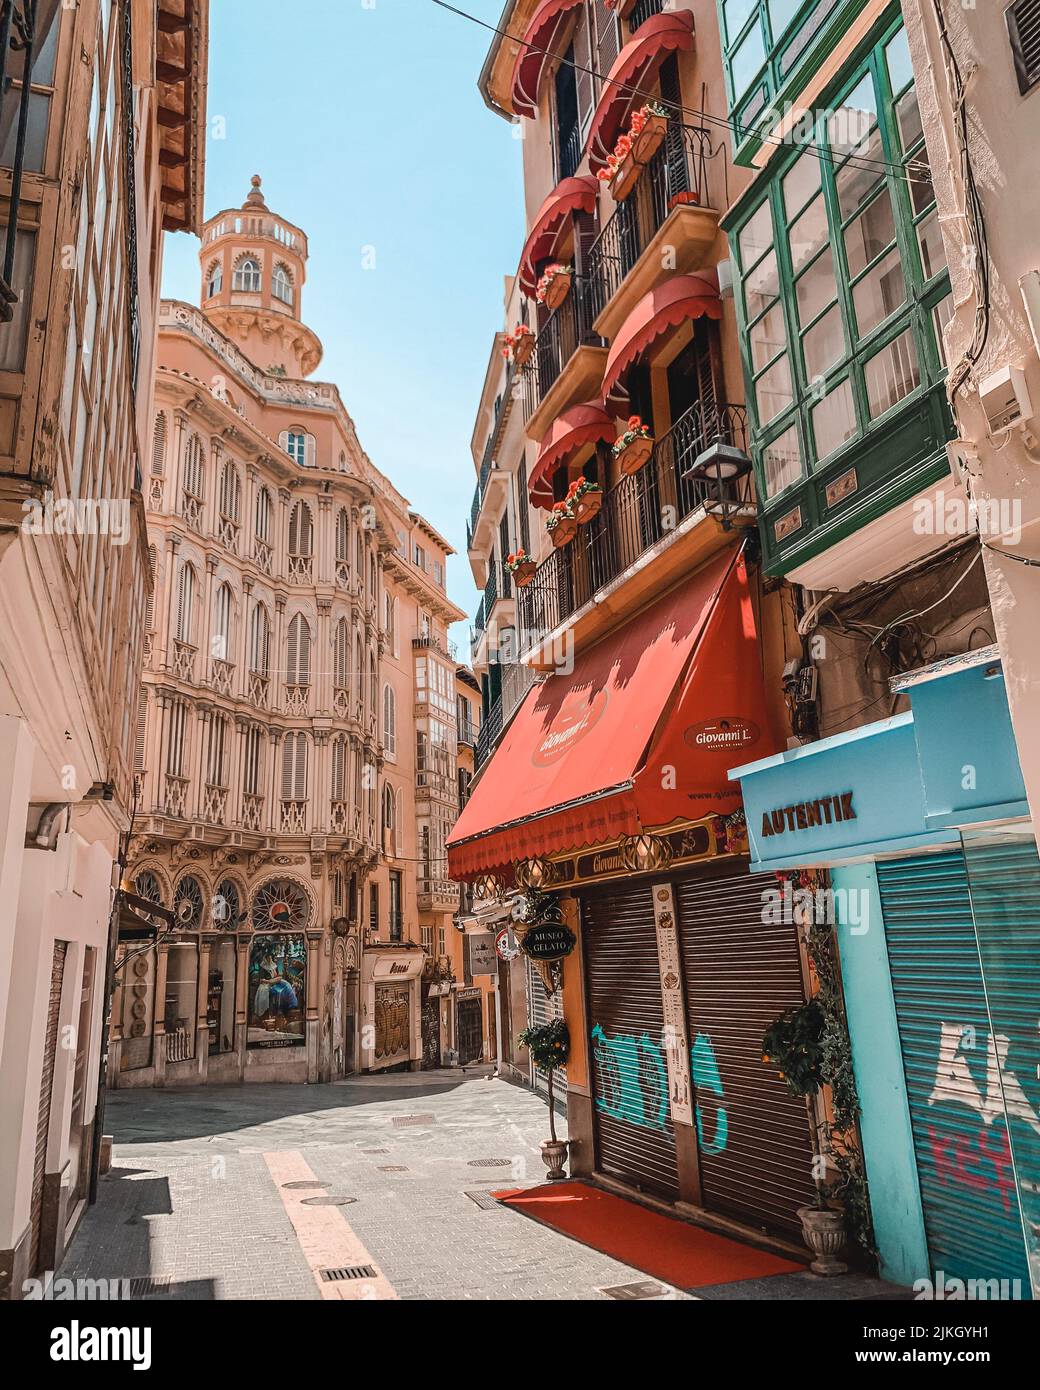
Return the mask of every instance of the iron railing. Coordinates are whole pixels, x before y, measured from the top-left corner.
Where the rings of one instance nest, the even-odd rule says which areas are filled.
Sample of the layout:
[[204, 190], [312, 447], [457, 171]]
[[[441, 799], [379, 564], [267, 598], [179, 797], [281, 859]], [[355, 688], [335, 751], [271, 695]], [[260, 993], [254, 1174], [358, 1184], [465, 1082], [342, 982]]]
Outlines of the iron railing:
[[574, 176], [581, 162], [583, 147], [583, 142], [580, 124], [575, 124], [568, 132], [557, 131], [559, 159], [559, 176], [561, 180], [570, 177]]
[[698, 402], [656, 443], [650, 460], [636, 474], [623, 478], [605, 494], [601, 510], [593, 520], [579, 528], [576, 538], [568, 545], [551, 553], [539, 566], [530, 584], [519, 592], [519, 622], [524, 646], [529, 647], [587, 604], [598, 591], [628, 569], [641, 555], [674, 531], [678, 522], [712, 499], [734, 502], [750, 500], [750, 475], [737, 485], [695, 478], [691, 469], [696, 458], [717, 439], [747, 451], [747, 415], [743, 405], [722, 405], [706, 408]]
[[488, 568], [488, 577], [485, 587], [482, 607], [485, 616], [490, 615], [494, 604], [498, 598], [497, 572], [495, 565], [491, 564]]
[[707, 205], [709, 200], [707, 185], [707, 161], [711, 152], [711, 134], [706, 128], [684, 126], [679, 119], [672, 119], [666, 138], [643, 172], [629, 196], [620, 203], [589, 251], [587, 269], [591, 292], [593, 319], [602, 312], [675, 207], [685, 202]]
[[525, 424], [554, 384], [578, 348], [587, 343], [601, 344], [602, 340], [593, 333], [592, 324], [595, 317], [593, 287], [588, 279], [574, 276], [567, 298], [549, 317], [538, 332], [533, 352], [522, 372]]
[[9, 322], [13, 316], [13, 307], [19, 297], [19, 291], [13, 284], [22, 179], [24, 167], [32, 73], [36, 35], [37, 0], [0, 0], [0, 60], [3, 64], [2, 96], [4, 100], [14, 77], [7, 73], [8, 53], [13, 54], [12, 69], [16, 62], [18, 52], [22, 55], [21, 87], [18, 100], [15, 141], [2, 271], [0, 275], [0, 322]]
[[497, 745], [505, 724], [526, 695], [535, 679], [535, 672], [529, 667], [514, 662], [500, 666], [501, 678], [501, 692], [489, 708], [480, 729], [474, 755], [475, 768], [482, 766]]
[[663, 0], [638, 0], [629, 14], [628, 19], [630, 34], [634, 34], [646, 20], [663, 11]]
[[504, 724], [504, 715], [502, 698], [498, 697], [488, 709], [482, 721], [474, 756], [475, 768], [479, 768], [491, 753], [501, 735]]

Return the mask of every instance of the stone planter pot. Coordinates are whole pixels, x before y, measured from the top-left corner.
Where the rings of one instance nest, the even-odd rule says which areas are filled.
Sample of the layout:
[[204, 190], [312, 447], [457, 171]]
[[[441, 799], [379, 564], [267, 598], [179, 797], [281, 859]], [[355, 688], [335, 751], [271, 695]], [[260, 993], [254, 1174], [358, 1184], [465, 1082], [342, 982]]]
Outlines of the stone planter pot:
[[545, 291], [544, 304], [550, 312], [558, 308], [565, 300], [570, 292], [572, 277], [571, 273], [561, 273], [554, 277]]
[[530, 332], [522, 335], [515, 344], [512, 350], [512, 363], [517, 368], [522, 368], [531, 358], [534, 348], [534, 334]]
[[603, 500], [602, 491], [590, 491], [575, 501], [575, 519], [579, 526], [588, 524], [600, 511]]
[[564, 1180], [567, 1176], [564, 1170], [568, 1152], [568, 1142], [559, 1140], [549, 1140], [541, 1142], [541, 1153], [542, 1159], [548, 1171], [547, 1176], [550, 1181]]
[[625, 476], [630, 476], [640, 470], [647, 462], [651, 456], [655, 440], [651, 437], [637, 437], [615, 456], [621, 473]]
[[512, 572], [513, 583], [519, 588], [527, 587], [531, 582], [536, 572], [536, 564], [532, 561], [525, 561], [515, 568]]
[[650, 116], [643, 128], [634, 138], [631, 152], [638, 164], [645, 165], [651, 160], [665, 139], [668, 123], [667, 118], [660, 116]]
[[560, 549], [572, 542], [577, 532], [577, 521], [572, 518], [564, 518], [549, 533], [553, 548]]
[[806, 1245], [816, 1257], [809, 1266], [817, 1275], [830, 1276], [846, 1273], [848, 1266], [837, 1258], [846, 1241], [844, 1213], [833, 1208], [821, 1209], [811, 1206], [798, 1208], [798, 1215], [802, 1224], [803, 1236]]

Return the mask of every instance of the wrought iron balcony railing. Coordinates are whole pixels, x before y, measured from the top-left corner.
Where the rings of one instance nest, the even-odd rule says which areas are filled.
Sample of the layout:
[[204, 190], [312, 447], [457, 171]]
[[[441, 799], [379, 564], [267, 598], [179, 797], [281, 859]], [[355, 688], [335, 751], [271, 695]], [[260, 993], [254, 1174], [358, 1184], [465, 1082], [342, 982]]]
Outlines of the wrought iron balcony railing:
[[601, 345], [602, 341], [593, 332], [592, 326], [595, 316], [593, 286], [588, 279], [575, 276], [567, 297], [545, 322], [537, 334], [533, 353], [522, 371], [525, 424], [559, 377], [578, 348], [587, 343]]
[[630, 33], [634, 34], [645, 21], [653, 16], [662, 12], [664, 5], [664, 0], [637, 0], [630, 13], [628, 19]]
[[632, 192], [620, 203], [589, 251], [587, 267], [591, 290], [592, 318], [602, 312], [675, 207], [687, 203], [708, 205], [707, 161], [711, 151], [711, 134], [706, 128], [684, 126], [680, 119], [672, 119], [663, 143], [644, 170]]
[[605, 494], [600, 513], [589, 523], [580, 527], [573, 543], [554, 551], [539, 566], [531, 583], [519, 593], [519, 622], [525, 643], [550, 632], [587, 604], [599, 590], [619, 576], [643, 554], [676, 530], [677, 524], [707, 502], [717, 499], [732, 502], [749, 500], [750, 475], [739, 483], [720, 483], [695, 477], [691, 469], [695, 459], [717, 439], [747, 452], [747, 415], [743, 405], [721, 405], [707, 409], [697, 402], [656, 443], [650, 460], [636, 474], [623, 478]]

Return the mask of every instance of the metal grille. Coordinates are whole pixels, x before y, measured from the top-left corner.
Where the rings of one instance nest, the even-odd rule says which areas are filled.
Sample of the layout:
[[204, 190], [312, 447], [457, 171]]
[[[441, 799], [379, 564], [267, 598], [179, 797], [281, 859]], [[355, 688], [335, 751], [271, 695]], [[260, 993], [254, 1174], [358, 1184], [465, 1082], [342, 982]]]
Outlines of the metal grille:
[[397, 1127], [431, 1124], [435, 1122], [435, 1116], [428, 1114], [422, 1114], [418, 1115], [412, 1115], [396, 1116], [392, 1117], [392, 1124]]
[[[959, 852], [878, 863], [877, 871], [931, 1267], [960, 1278], [1019, 1278], [1028, 1290], [1029, 1279], [1008, 1148], [1008, 1133], [996, 1079], [990, 1080], [990, 1029], [964, 856]], [[1021, 1051], [1008, 1049], [1007, 1067], [1028, 1086], [1030, 1060], [1035, 1057], [1036, 990], [1030, 1011], [1024, 988], [1018, 1009], [1023, 1027]], [[999, 1115], [980, 1115], [981, 1098], [995, 1092]], [[1037, 903], [1020, 925], [1032, 931], [1035, 952]], [[1011, 891], [1015, 867], [1003, 875], [1004, 891]], [[1015, 984], [1024, 987], [1025, 973], [1011, 973]]]
[[1024, 95], [1040, 82], [1040, 0], [1018, 0], [1006, 10], [1006, 15], [1012, 52], [1020, 93]]
[[376, 1268], [371, 1265], [357, 1265], [327, 1268], [320, 1269], [320, 1276], [323, 1282], [334, 1282], [372, 1278], [376, 1278]]
[[482, 1210], [492, 1211], [496, 1210], [501, 1211], [507, 1210], [504, 1205], [488, 1191], [474, 1190], [467, 1190], [463, 1194]]
[[43, 1209], [43, 1197], [52, 1095], [64, 970], [67, 948], [67, 942], [55, 941], [53, 950], [46, 1033], [37, 1116], [37, 1128], [31, 1198], [31, 1230], [29, 1264], [30, 1275], [36, 1273], [39, 1259]]
[[812, 1199], [812, 1146], [804, 1101], [791, 1096], [775, 1071], [762, 1063], [762, 1039], [768, 1025], [783, 1011], [804, 1003], [804, 988], [795, 926], [763, 923], [762, 894], [772, 881], [726, 865], [724, 876], [700, 874], [675, 885], [691, 1056], [697, 1105], [696, 1113], [703, 1202], [706, 1207], [767, 1229], [799, 1231], [796, 1209]]
[[[552, 996], [548, 995], [537, 972], [528, 959], [527, 973], [528, 1022], [532, 1026], [542, 1026], [552, 1021], [563, 1018], [562, 992], [558, 991]], [[565, 1067], [555, 1070], [553, 1083], [554, 1109], [558, 1111], [566, 1111], [567, 1076]], [[531, 1082], [536, 1092], [547, 1098], [547, 1079], [545, 1074], [531, 1064]]]
[[593, 1081], [597, 1168], [640, 1189], [675, 1199], [679, 1194], [675, 1138], [670, 1117], [666, 1065], [661, 1044], [664, 1021], [651, 890], [647, 884], [582, 896], [582, 914]]

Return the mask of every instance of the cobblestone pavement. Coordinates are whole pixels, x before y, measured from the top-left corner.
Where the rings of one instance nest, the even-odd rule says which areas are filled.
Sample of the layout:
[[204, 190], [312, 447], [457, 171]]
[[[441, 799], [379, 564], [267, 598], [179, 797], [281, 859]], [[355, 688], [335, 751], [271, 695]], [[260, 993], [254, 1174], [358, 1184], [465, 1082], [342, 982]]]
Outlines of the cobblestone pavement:
[[112, 1173], [102, 1180], [99, 1202], [86, 1214], [59, 1274], [63, 1278], [132, 1279], [131, 1296], [195, 1299], [314, 1299], [322, 1295], [263, 1155], [298, 1152], [330, 1197], [355, 1199], [338, 1208], [401, 1299], [603, 1299], [602, 1287], [646, 1281], [646, 1276], [500, 1206], [484, 1211], [467, 1194], [538, 1182], [545, 1175], [537, 1147], [546, 1134], [546, 1106], [533, 1092], [471, 1072], [369, 1077], [320, 1087], [256, 1086], [189, 1091], [114, 1092], [107, 1099], [106, 1128], [115, 1138]]

